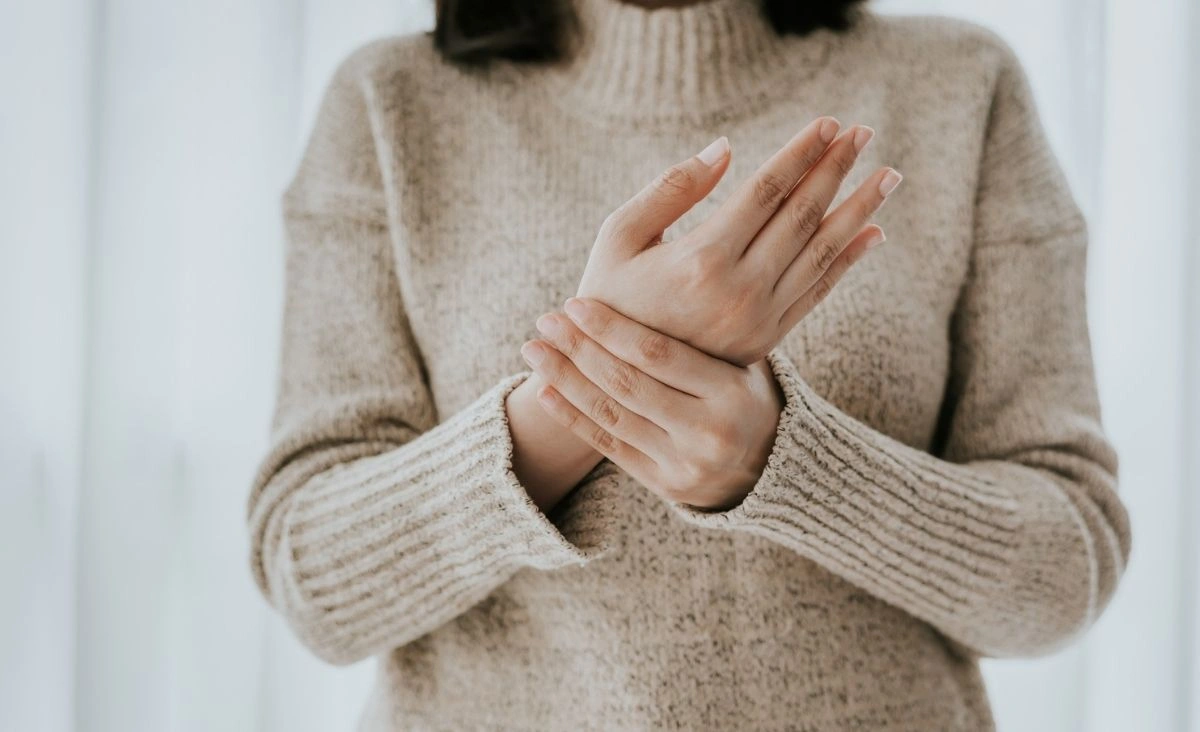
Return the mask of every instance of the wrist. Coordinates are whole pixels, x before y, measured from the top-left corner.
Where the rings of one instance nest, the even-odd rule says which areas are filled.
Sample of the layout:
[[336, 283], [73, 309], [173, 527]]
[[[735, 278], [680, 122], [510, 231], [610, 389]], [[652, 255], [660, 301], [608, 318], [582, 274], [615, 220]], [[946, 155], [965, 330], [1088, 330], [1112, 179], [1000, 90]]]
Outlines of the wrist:
[[742, 464], [745, 474], [743, 481], [744, 495], [749, 493], [761, 476], [774, 449], [786, 399], [781, 386], [776, 378], [766, 358], [752, 364], [748, 368], [758, 374], [756, 381], [760, 387], [761, 421], [761, 437], [747, 453]]
[[563, 430], [543, 408], [537, 398], [538, 390], [546, 383], [537, 373], [533, 373], [510, 393], [506, 405], [510, 423], [516, 422], [523, 433], [547, 446], [553, 444], [556, 461], [565, 469], [583, 474], [591, 470], [604, 457], [568, 430]]

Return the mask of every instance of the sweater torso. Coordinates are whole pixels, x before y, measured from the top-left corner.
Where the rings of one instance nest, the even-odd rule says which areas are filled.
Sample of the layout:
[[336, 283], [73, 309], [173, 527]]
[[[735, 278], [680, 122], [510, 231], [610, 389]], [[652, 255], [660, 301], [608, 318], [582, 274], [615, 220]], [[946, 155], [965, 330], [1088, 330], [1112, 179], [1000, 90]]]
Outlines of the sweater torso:
[[[764, 109], [672, 127], [630, 130], [546, 100], [533, 68], [476, 77], [440, 67], [425, 37], [379, 48], [380, 64], [429, 69], [410, 89], [374, 87], [381, 96], [378, 135], [393, 142], [398, 270], [412, 329], [425, 363], [439, 414], [454, 414], [499, 380], [523, 367], [517, 347], [537, 334], [532, 323], [573, 295], [602, 219], [671, 163], [684, 159], [720, 133], [728, 135], [734, 151], [730, 169], [713, 192], [667, 232], [670, 240], [696, 225], [806, 122], [823, 114], [872, 125], [880, 132], [849, 177], [838, 200], [882, 164], [905, 171], [906, 190], [877, 216], [890, 242], [861, 262], [781, 344], [815, 390], [857, 418], [914, 447], [931, 449], [949, 365], [948, 325], [969, 259], [974, 182], [989, 101], [988, 49], [971, 49], [954, 24], [872, 20], [830, 49], [818, 68], [801, 68]], [[613, 544], [606, 556], [582, 569], [520, 572], [474, 609], [389, 657], [383, 665], [395, 728], [501, 729], [521, 719], [554, 720], [551, 729], [668, 729], [983, 729], [990, 724], [977, 667], [953, 654], [931, 628], [764, 538], [695, 531], [622, 472], [606, 464], [616, 482], [592, 481], [568, 495], [551, 517], [571, 542], [602, 530]], [[954, 42], [962, 44], [953, 73], [943, 69]]]
[[[412, 346], [432, 402], [410, 421], [427, 427], [473, 409], [481, 395], [526, 369], [517, 349], [536, 334], [533, 321], [574, 294], [601, 221], [659, 173], [724, 133], [733, 147], [730, 168], [714, 191], [666, 232], [672, 240], [701, 222], [806, 122], [825, 113], [878, 130], [836, 200], [883, 164], [904, 172], [905, 186], [876, 216], [889, 242], [864, 258], [778, 346], [814, 391], [848, 417], [911, 449], [935, 454], [946, 431], [945, 397], [954, 367], [954, 323], [981, 220], [975, 199], [996, 85], [1006, 54], [990, 33], [964, 23], [933, 18], [888, 18], [867, 13], [849, 32], [772, 38], [753, 0], [719, 0], [676, 10], [647, 11], [612, 0], [575, 0], [594, 45], [557, 67], [503, 61], [479, 70], [442, 61], [426, 34], [382, 39], [347, 59], [337, 79], [362, 106], [338, 112], [336, 124], [363, 136], [345, 147], [362, 153], [328, 162], [316, 137], [288, 198], [290, 210], [337, 211], [368, 231], [388, 231], [387, 256], [371, 265], [395, 278], [371, 286], [398, 290], [405, 317], [393, 324]], [[928, 623], [838, 573], [779, 542], [751, 532], [710, 530], [688, 522], [611, 463], [604, 462], [547, 516], [568, 543], [597, 550], [585, 564], [496, 570], [496, 587], [461, 590], [461, 608], [379, 658], [379, 677], [361, 724], [363, 730], [621, 729], [982, 730], [993, 726], [977, 659]], [[959, 608], [955, 584], [962, 562], [929, 553], [922, 576], [888, 558], [906, 549], [887, 537], [864, 540], [845, 529], [846, 552], [879, 569], [901, 597]], [[905, 474], [897, 466], [895, 494], [865, 494], [852, 510], [887, 504], [891, 525], [936, 523], [941, 514], [905, 494]], [[259, 580], [281, 606], [318, 607], [348, 574], [321, 575], [296, 573], [309, 596], [270, 576]], [[264, 542], [302, 567], [342, 566], [264, 519]], [[478, 559], [471, 545], [429, 547], [439, 573], [454, 575]], [[876, 476], [812, 453], [809, 463], [869, 487]], [[335, 485], [331, 477], [297, 513], [296, 521], [336, 521], [317, 511]], [[296, 404], [280, 410], [280, 434], [315, 412]], [[330, 600], [325, 606], [345, 624], [371, 617]], [[383, 593], [411, 576], [383, 573], [368, 585]], [[318, 183], [328, 173], [352, 184], [324, 190]], [[960, 537], [933, 527], [929, 547]], [[468, 457], [426, 449], [438, 465]], [[1050, 211], [1028, 231], [1062, 224]], [[312, 396], [285, 375], [285, 394]], [[372, 395], [368, 363], [354, 371]], [[905, 459], [871, 454], [870, 459], [906, 467]], [[391, 434], [379, 418], [368, 431]], [[375, 543], [360, 553], [392, 551]]]

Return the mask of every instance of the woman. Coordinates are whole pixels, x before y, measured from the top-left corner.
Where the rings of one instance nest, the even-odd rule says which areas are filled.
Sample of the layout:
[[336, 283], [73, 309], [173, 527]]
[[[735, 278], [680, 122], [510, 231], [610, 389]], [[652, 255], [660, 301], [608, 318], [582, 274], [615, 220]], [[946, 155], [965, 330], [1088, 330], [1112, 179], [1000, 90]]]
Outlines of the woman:
[[355, 52], [337, 70], [286, 198], [287, 286], [277, 418], [250, 500], [253, 571], [264, 593], [316, 655], [340, 665], [377, 655], [380, 671], [361, 729], [988, 729], [993, 727], [978, 659], [1046, 654], [1079, 637], [1108, 603], [1130, 554], [1129, 524], [1116, 490], [1116, 458], [1100, 422], [1085, 314], [1085, 223], [1041, 130], [1026, 79], [1012, 52], [992, 33], [959, 21], [883, 17], [834, 0], [676, 0], [571, 0], [565, 3], [441, 3], [436, 33], [380, 40]]

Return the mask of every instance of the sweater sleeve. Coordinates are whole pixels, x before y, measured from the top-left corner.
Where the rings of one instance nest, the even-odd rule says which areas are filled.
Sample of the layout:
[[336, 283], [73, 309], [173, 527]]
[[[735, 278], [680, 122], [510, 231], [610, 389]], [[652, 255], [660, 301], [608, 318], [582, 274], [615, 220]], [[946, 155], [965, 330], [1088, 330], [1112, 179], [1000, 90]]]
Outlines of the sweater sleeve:
[[944, 439], [935, 454], [911, 447], [855, 419], [816, 393], [802, 378], [794, 362], [777, 349], [768, 360], [786, 398], [768, 466], [743, 502], [727, 511], [711, 512], [671, 502], [676, 514], [699, 526], [749, 532], [775, 541], [929, 624], [967, 653], [993, 657], [1034, 656], [1055, 651], [1086, 629], [1106, 606], [1127, 563], [1131, 544], [1129, 521], [1116, 489], [1117, 458], [1102, 429], [1085, 308], [1086, 228], [1041, 127], [1024, 72], [1007, 46], [999, 47], [1004, 61], [997, 75], [977, 188], [973, 256], [952, 323], [952, 373], [946, 391]]
[[533, 502], [512, 471], [512, 444], [503, 400], [530, 372], [516, 372], [497, 382], [459, 412], [439, 420], [409, 324], [399, 286], [361, 68], [362, 52], [342, 64], [327, 90], [300, 167], [284, 198], [286, 233], [285, 293], [278, 390], [269, 446], [253, 480], [248, 509], [252, 570], [259, 588], [307, 646], [329, 663], [347, 663], [406, 644], [466, 611], [523, 567], [545, 570], [582, 565], [604, 552], [602, 542], [570, 542]]

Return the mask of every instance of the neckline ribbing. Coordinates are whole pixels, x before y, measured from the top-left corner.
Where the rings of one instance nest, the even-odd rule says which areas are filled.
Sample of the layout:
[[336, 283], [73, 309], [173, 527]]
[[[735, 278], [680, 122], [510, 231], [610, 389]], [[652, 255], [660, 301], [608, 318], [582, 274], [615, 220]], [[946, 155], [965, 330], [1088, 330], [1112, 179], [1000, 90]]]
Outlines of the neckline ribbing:
[[692, 124], [707, 125], [736, 119], [760, 109], [787, 93], [780, 87], [803, 79], [826, 61], [833, 32], [823, 28], [803, 36], [778, 34], [764, 13], [762, 0], [701, 0], [691, 5], [650, 9], [620, 0], [566, 0], [575, 20], [568, 28], [567, 52], [562, 59], [547, 64], [529, 79], [547, 93], [556, 106], [600, 126], [674, 127]]

